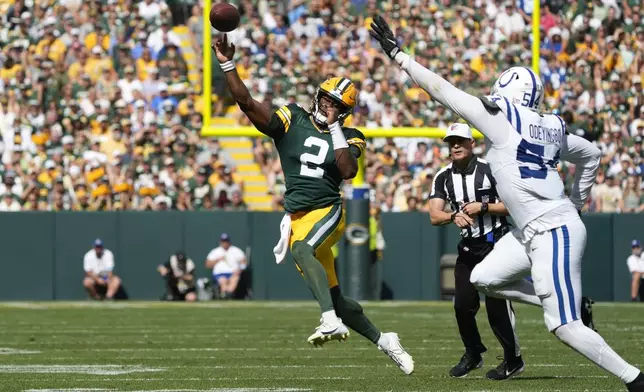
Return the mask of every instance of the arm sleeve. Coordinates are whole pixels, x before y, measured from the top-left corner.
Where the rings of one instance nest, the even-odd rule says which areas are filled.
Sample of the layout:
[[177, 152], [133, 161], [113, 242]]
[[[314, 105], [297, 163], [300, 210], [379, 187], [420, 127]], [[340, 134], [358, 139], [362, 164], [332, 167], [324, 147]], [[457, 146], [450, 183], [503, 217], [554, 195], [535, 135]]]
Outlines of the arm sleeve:
[[596, 177], [600, 162], [601, 156], [601, 151], [590, 142], [576, 135], [566, 134], [562, 150], [561, 159], [572, 163], [576, 165], [574, 182], [570, 196], [570, 199], [578, 210], [582, 208], [590, 193]]
[[505, 145], [509, 138], [510, 126], [506, 118], [500, 110], [493, 110], [480, 99], [457, 88], [443, 78], [419, 64], [408, 55], [401, 52], [396, 55], [395, 59], [403, 70], [407, 72], [413, 80], [435, 100], [473, 125], [495, 145]]
[[439, 172], [439, 173], [435, 179], [432, 184], [431, 194], [430, 194], [429, 198], [432, 199], [438, 198], [446, 201], [448, 197], [445, 191], [445, 178], [447, 174], [444, 170], [443, 172]]
[[345, 135], [347, 142], [353, 155], [357, 158], [364, 154], [366, 147], [366, 143], [364, 134], [357, 129], [349, 128]]
[[281, 138], [285, 132], [285, 124], [282, 119], [281, 114], [278, 114], [279, 109], [272, 114], [270, 122], [267, 130], [267, 134], [270, 134], [275, 139]]

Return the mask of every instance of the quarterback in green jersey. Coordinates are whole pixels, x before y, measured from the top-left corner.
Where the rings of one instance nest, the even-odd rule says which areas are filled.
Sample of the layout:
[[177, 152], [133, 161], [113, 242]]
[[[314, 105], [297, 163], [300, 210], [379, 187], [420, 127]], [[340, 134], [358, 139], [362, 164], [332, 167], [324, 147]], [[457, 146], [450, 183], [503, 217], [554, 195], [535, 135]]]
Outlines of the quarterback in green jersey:
[[290, 231], [288, 235], [288, 244], [297, 267], [320, 305], [322, 315], [321, 324], [307, 340], [316, 347], [332, 340], [345, 340], [349, 335], [348, 327], [370, 340], [393, 360], [405, 374], [412, 374], [414, 367], [413, 359], [403, 348], [396, 333], [381, 333], [364, 314], [361, 306], [354, 300], [342, 295], [336, 275], [332, 247], [341, 237], [346, 223], [340, 193], [342, 181], [354, 178], [358, 169], [358, 159], [365, 149], [365, 136], [358, 130], [342, 126], [345, 118], [350, 115], [356, 104], [357, 90], [350, 80], [340, 77], [327, 79], [318, 88], [310, 109], [306, 110], [295, 104], [286, 105], [272, 112], [269, 108], [252, 98], [247, 88], [240, 78], [232, 61], [235, 49], [224, 34], [213, 46], [231, 93], [242, 110], [259, 131], [272, 138], [278, 151], [286, 182], [285, 209], [290, 219]]

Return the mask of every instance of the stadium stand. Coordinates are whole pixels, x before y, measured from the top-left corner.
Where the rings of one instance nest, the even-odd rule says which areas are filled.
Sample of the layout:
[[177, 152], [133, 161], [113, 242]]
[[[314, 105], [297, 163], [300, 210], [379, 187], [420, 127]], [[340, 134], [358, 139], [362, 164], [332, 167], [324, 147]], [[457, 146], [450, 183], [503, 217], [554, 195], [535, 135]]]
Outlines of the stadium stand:
[[[190, 210], [215, 209], [279, 209], [285, 183], [275, 150], [269, 140], [199, 138], [203, 11], [198, 3], [189, 0], [159, 1], [0, 0], [0, 94], [1, 210], [78, 210], [167, 209]], [[406, 126], [442, 127], [458, 119], [438, 106], [374, 48], [366, 29], [376, 9], [401, 32], [403, 49], [473, 94], [485, 95], [501, 69], [530, 62], [530, 26], [531, 2], [490, 0], [430, 1], [426, 0], [390, 1], [360, 0], [332, 2], [328, 0], [254, 1], [235, 1], [242, 15], [242, 25], [229, 36], [237, 46], [237, 68], [256, 98], [276, 107], [291, 101], [308, 108], [314, 89], [327, 75], [350, 77], [360, 90], [358, 108], [346, 123], [363, 128]], [[568, 130], [596, 142], [603, 152], [602, 169], [586, 209], [601, 212], [644, 212], [643, 173], [644, 112], [642, 82], [644, 75], [644, 27], [639, 0], [542, 1], [540, 72], [546, 85], [546, 111], [558, 111], [570, 124]], [[434, 139], [393, 138], [369, 140], [366, 177], [372, 188], [372, 205], [384, 211], [426, 210], [433, 176], [448, 160], [447, 146]], [[249, 125], [225, 91], [217, 63], [213, 65], [215, 125]], [[575, 167], [561, 166], [561, 176], [572, 177]]]

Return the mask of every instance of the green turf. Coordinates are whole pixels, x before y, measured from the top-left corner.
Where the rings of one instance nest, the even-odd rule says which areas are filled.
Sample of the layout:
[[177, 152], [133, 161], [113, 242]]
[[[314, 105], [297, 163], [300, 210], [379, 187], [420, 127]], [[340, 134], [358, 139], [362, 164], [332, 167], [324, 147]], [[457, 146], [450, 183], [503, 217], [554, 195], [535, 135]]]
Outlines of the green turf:
[[[404, 376], [388, 358], [362, 337], [354, 333], [346, 343], [331, 342], [320, 350], [308, 346], [306, 339], [316, 325], [319, 317], [316, 304], [305, 302], [215, 302], [192, 305], [156, 303], [10, 303], [0, 304], [0, 392], [32, 390], [105, 391], [157, 391], [161, 390], [258, 392], [263, 391], [563, 391], [625, 391], [621, 383], [561, 344], [544, 329], [540, 309], [517, 305], [518, 329], [527, 366], [522, 376], [513, 380], [497, 383], [483, 379], [484, 372], [497, 364], [496, 356], [502, 354], [487, 324], [484, 308], [479, 315], [479, 325], [489, 350], [485, 355], [485, 366], [464, 379], [450, 379], [446, 374], [463, 352], [450, 303], [381, 303], [365, 304], [366, 313], [385, 331], [398, 331], [403, 344], [416, 360], [416, 372], [411, 376]], [[601, 333], [616, 350], [634, 364], [643, 364], [644, 311], [636, 305], [598, 304], [595, 308], [596, 321]]]

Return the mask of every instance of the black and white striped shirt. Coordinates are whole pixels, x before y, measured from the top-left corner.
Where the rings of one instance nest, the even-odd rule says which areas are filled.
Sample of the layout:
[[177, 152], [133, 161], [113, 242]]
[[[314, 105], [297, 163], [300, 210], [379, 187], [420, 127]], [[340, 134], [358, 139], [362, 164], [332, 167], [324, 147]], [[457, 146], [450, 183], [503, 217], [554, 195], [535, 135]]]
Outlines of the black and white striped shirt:
[[[460, 211], [462, 206], [470, 202], [480, 202], [495, 203], [500, 201], [496, 189], [496, 182], [492, 176], [490, 166], [485, 160], [474, 157], [465, 170], [460, 170], [451, 163], [439, 171], [434, 179], [430, 198], [439, 198], [449, 202], [453, 211]], [[473, 226], [460, 230], [463, 238], [477, 238], [485, 235], [503, 226], [508, 224], [506, 217], [487, 214], [475, 216]]]

